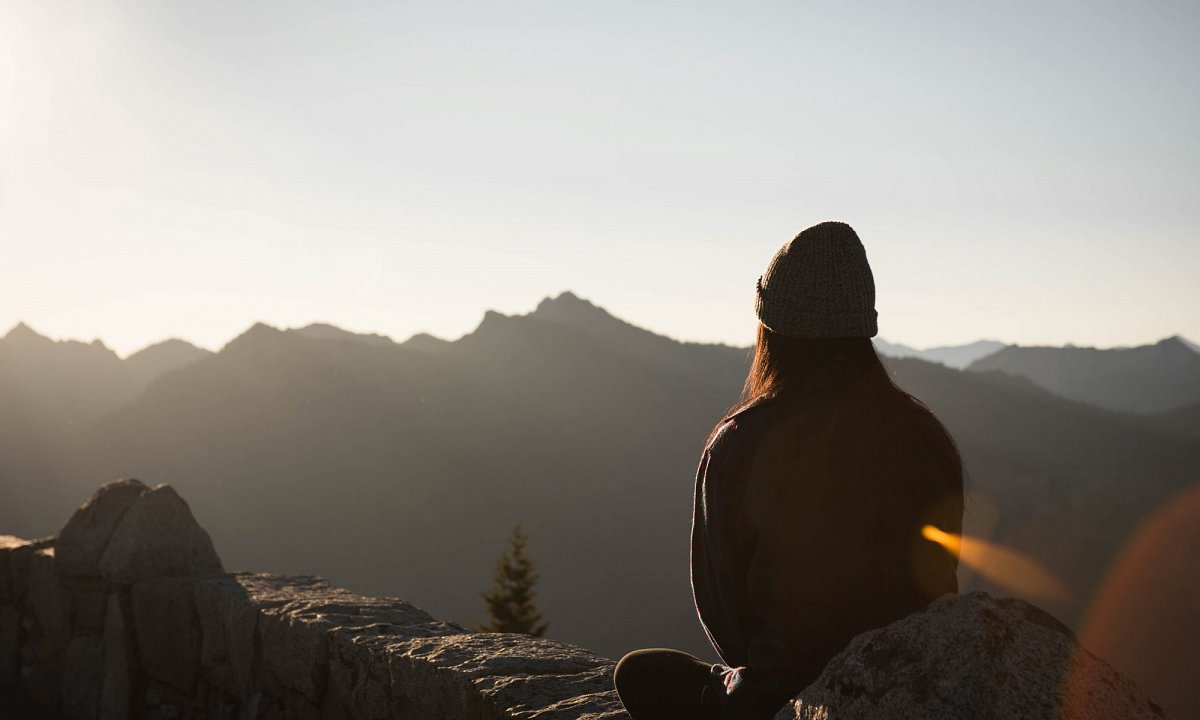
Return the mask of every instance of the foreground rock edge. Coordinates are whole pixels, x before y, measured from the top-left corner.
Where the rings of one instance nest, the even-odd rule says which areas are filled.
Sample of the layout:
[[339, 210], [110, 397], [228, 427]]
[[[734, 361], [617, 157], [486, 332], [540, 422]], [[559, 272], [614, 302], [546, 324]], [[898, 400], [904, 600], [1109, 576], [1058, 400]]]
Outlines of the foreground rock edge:
[[[5, 535], [0, 543], [0, 685], [20, 685], [43, 705], [67, 718], [192, 717], [379, 719], [405, 717], [594, 720], [628, 717], [612, 687], [613, 661], [567, 643], [521, 635], [477, 633], [434, 618], [402, 599], [359, 596], [316, 577], [224, 572], [207, 535], [172, 488], [125, 480], [103, 486], [65, 525], [64, 537], [27, 541]], [[841, 720], [922, 717], [1095, 719], [1164, 717], [1162, 710], [1106, 663], [1080, 648], [1072, 632], [1047, 613], [1023, 601], [975, 594], [943, 597], [925, 611], [859, 636], [827, 666], [821, 677], [778, 712], [776, 720]]]
[[776, 714], [774, 720], [897, 720], [908, 718], [937, 718], [1081, 720], [1162, 720], [1165, 711], [1109, 664], [1081, 646], [1071, 629], [1048, 613], [1021, 599], [993, 597], [981, 591], [968, 594], [942, 596], [924, 611], [855, 637], [848, 646], [828, 663], [819, 678]]

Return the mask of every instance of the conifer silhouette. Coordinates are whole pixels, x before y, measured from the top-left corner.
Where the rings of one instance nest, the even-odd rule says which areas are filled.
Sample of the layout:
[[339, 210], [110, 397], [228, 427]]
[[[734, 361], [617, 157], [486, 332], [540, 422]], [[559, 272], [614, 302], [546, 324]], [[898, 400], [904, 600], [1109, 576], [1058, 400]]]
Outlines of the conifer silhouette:
[[486, 603], [489, 622], [480, 625], [478, 629], [484, 632], [522, 633], [542, 637], [548, 626], [534, 604], [535, 591], [534, 586], [538, 578], [533, 562], [525, 553], [527, 538], [519, 522], [514, 528], [506, 551], [497, 562], [491, 592], [479, 593]]

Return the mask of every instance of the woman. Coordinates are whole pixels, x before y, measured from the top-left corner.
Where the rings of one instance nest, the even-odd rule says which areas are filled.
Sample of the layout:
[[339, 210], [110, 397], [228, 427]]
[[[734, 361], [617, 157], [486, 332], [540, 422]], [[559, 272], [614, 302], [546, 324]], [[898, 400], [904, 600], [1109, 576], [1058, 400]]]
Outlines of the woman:
[[683, 652], [658, 648], [634, 651], [618, 662], [613, 683], [633, 720], [677, 718], [767, 719], [818, 676], [827, 662], [856, 635], [921, 610], [942, 594], [957, 592], [956, 557], [921, 535], [925, 524], [960, 534], [963, 504], [962, 464], [953, 439], [925, 405], [894, 385], [869, 340], [878, 332], [873, 276], [857, 234], [845, 223], [828, 222], [807, 229], [777, 251], [757, 285], [758, 338], [741, 400], [710, 433], [697, 473], [691, 543], [691, 579], [698, 616], [722, 663], [710, 664]]

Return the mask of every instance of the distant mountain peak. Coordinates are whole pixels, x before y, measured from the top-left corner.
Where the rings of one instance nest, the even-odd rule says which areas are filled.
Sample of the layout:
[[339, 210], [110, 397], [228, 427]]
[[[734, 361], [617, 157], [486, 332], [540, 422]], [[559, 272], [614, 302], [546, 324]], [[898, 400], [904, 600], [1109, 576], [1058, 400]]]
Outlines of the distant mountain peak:
[[189, 366], [212, 355], [209, 351], [177, 338], [171, 338], [150, 345], [128, 356], [124, 362], [134, 375], [138, 383], [143, 387], [169, 372]]
[[4, 337], [5, 340], [13, 340], [17, 341], [28, 340], [40, 340], [48, 342], [52, 342], [50, 339], [38, 333], [23, 322], [18, 322]]
[[232, 339], [222, 348], [222, 352], [232, 349], [254, 344], [272, 338], [280, 337], [284, 335], [284, 331], [262, 322], [256, 322], [252, 326], [242, 333]]
[[415, 334], [400, 345], [408, 349], [429, 353], [435, 353], [444, 351], [450, 347], [453, 343], [449, 341], [424, 332], [420, 332]]
[[314, 323], [301, 328], [289, 330], [288, 332], [297, 334], [307, 338], [321, 340], [334, 340], [364, 343], [375, 345], [392, 345], [396, 343], [390, 338], [380, 334], [355, 333], [326, 323]]
[[1158, 342], [1156, 345], [1165, 349], [1178, 350], [1183, 349], [1192, 352], [1200, 352], [1200, 347], [1193, 344], [1188, 341], [1180, 335], [1173, 335]]
[[877, 350], [882, 354], [894, 357], [914, 357], [941, 364], [958, 369], [964, 369], [972, 363], [1005, 347], [1004, 343], [998, 341], [983, 339], [960, 345], [950, 345], [938, 346], [921, 349], [898, 343], [891, 343], [878, 337], [874, 342]]
[[212, 354], [211, 352], [180, 338], [170, 338], [150, 344], [124, 358], [128, 361], [137, 358], [142, 358], [154, 355], [177, 354], [181, 355], [186, 354], [199, 357]]
[[548, 297], [542, 300], [530, 316], [540, 319], [573, 324], [578, 324], [602, 321], [610, 322], [615, 319], [608, 311], [593, 303], [576, 295], [570, 291], [565, 291], [555, 297]]

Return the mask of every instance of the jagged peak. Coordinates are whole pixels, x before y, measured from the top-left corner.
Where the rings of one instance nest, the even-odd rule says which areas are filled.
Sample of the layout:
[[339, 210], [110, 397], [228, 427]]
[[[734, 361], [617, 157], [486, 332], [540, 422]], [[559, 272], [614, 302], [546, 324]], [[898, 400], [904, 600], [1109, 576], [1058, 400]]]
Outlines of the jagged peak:
[[607, 310], [567, 290], [554, 297], [545, 297], [530, 315], [541, 319], [575, 323], [602, 320], [609, 321], [616, 319]]
[[270, 338], [280, 337], [285, 334], [283, 330], [267, 324], [260, 321], [255, 323], [248, 329], [231, 340], [222, 348], [222, 352], [226, 351], [232, 348], [240, 347], [252, 342], [264, 340]]
[[477, 334], [488, 329], [504, 324], [513, 319], [513, 316], [506, 315], [497, 311], [489, 309], [485, 311], [484, 315], [479, 324], [471, 334], [472, 335]]
[[1190, 342], [1185, 338], [1177, 334], [1164, 339], [1154, 344], [1165, 349], [1177, 350], [1182, 349], [1191, 352], [1200, 352], [1200, 348]]
[[39, 333], [23, 322], [18, 322], [2, 339], [12, 346], [30, 349], [51, 350], [56, 351], [63, 350], [76, 353], [81, 352], [92, 355], [109, 356], [115, 359], [119, 359], [115, 352], [108, 347], [101, 339], [97, 338], [90, 341], [85, 341], [72, 339], [56, 340]]
[[11, 328], [4, 337], [5, 340], [40, 340], [48, 342], [54, 342], [49, 338], [42, 335], [34, 330], [22, 321]]

